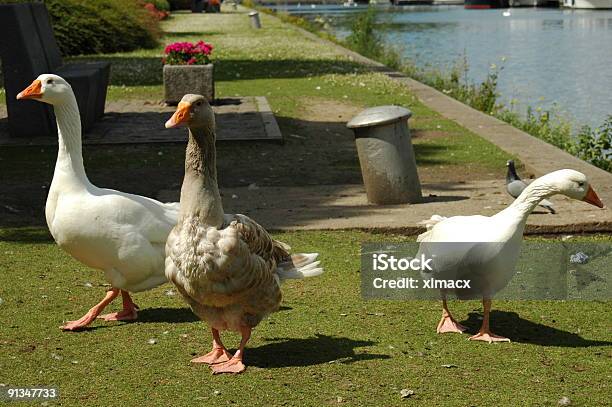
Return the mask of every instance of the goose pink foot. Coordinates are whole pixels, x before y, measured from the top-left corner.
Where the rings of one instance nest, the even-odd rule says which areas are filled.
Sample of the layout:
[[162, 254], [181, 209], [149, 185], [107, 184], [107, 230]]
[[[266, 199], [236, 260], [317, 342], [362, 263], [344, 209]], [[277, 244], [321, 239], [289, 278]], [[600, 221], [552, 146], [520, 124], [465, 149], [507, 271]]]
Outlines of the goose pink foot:
[[224, 348], [216, 348], [212, 350], [212, 351], [205, 355], [192, 359], [190, 363], [202, 363], [206, 364], [211, 365], [217, 364], [229, 361], [232, 357], [231, 353], [230, 353]]
[[75, 321], [69, 321], [64, 325], [59, 328], [65, 331], [76, 331], [84, 328], [94, 321], [97, 317], [103, 310], [112, 300], [118, 296], [120, 290], [113, 288], [107, 292], [104, 299], [89, 310], [84, 316], [79, 319]]
[[99, 316], [98, 318], [103, 319], [106, 321], [116, 321], [137, 320], [137, 311], [139, 308], [132, 300], [128, 292], [122, 289], [121, 292], [123, 303], [123, 310], [119, 312], [111, 313]]
[[246, 366], [243, 363], [241, 358], [234, 357], [229, 360], [223, 363], [216, 364], [211, 366], [213, 374], [220, 374], [224, 373], [237, 374], [244, 372], [246, 370]]
[[467, 328], [459, 323], [453, 318], [449, 315], [447, 316], [443, 316], [440, 321], [437, 327], [437, 333], [441, 334], [444, 333], [463, 333]]
[[86, 327], [97, 318], [97, 315], [93, 309], [88, 311], [84, 316], [77, 320], [73, 321], [68, 321], [62, 326], [59, 328], [65, 331], [77, 331], [82, 329]]
[[137, 320], [137, 313], [138, 307], [134, 306], [134, 307], [117, 312], [107, 314], [98, 316], [97, 318], [102, 319], [106, 321], [116, 321]]
[[509, 338], [504, 337], [496, 335], [489, 331], [481, 331], [467, 339], [471, 340], [475, 340], [488, 342], [490, 344], [494, 342], [511, 342]]

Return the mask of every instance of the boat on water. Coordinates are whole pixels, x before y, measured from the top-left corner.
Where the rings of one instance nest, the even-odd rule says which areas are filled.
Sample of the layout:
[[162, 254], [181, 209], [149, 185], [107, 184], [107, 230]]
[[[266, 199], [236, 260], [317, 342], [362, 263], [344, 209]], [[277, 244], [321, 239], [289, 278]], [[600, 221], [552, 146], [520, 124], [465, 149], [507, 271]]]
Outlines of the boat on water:
[[464, 7], [466, 9], [482, 9], [503, 8], [509, 8], [509, 0], [465, 0]]
[[563, 0], [560, 3], [562, 7], [568, 8], [581, 9], [612, 9], [612, 0]]
[[509, 0], [509, 7], [534, 7], [555, 6], [558, 4], [557, 0]]

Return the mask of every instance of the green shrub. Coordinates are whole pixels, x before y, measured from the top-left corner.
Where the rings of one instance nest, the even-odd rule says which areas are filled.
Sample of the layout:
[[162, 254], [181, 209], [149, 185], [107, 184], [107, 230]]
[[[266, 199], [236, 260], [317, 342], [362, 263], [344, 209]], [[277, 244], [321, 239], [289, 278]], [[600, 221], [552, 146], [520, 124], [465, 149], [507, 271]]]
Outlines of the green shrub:
[[572, 152], [580, 158], [609, 172], [612, 172], [612, 115], [609, 115], [602, 125], [594, 130], [585, 125], [578, 134], [572, 148]]
[[[156, 46], [160, 30], [158, 21], [143, 7], [143, 2], [139, 0], [44, 0], [50, 15], [55, 37], [63, 55], [75, 55], [129, 51], [140, 48], [151, 48]], [[24, 0], [0, 0], [0, 3], [10, 3], [25, 2]]]
[[346, 39], [346, 45], [350, 48], [358, 53], [367, 57], [378, 61], [394, 69], [400, 68], [402, 64], [402, 59], [399, 53], [387, 44], [377, 30], [376, 23], [378, 12], [375, 7], [369, 7], [366, 11], [359, 14], [352, 23], [351, 29], [351, 33]]
[[154, 4], [157, 9], [161, 11], [169, 11], [172, 9], [168, 0], [145, 0], [145, 2]]

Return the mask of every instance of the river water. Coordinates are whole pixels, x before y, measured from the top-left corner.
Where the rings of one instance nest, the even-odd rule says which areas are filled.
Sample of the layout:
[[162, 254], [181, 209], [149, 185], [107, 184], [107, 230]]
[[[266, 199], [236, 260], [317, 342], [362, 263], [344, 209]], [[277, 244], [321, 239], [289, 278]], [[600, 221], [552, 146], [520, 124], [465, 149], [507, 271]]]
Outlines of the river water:
[[[524, 113], [527, 106], [556, 110], [578, 124], [599, 125], [612, 113], [612, 10], [568, 10], [548, 8], [516, 8], [510, 10], [510, 16], [501, 15], [505, 10], [466, 10], [461, 6], [421, 6], [395, 7], [379, 6], [380, 27], [386, 39], [419, 66], [446, 70], [463, 61], [467, 61], [467, 79], [472, 82], [482, 82], [493, 65], [502, 69], [499, 78], [499, 91], [505, 104], [513, 103], [517, 111]], [[349, 34], [351, 21], [363, 8], [317, 5], [314, 9], [309, 5], [284, 7], [286, 11], [310, 19], [323, 19], [332, 33], [341, 38]]]

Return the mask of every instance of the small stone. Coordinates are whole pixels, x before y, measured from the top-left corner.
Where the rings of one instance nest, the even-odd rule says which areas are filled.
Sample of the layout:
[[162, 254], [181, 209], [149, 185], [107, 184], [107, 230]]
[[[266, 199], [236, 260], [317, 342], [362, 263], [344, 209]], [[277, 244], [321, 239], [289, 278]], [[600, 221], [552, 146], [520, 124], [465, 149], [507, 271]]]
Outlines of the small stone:
[[558, 405], [562, 406], [566, 406], [571, 405], [571, 401], [568, 397], [564, 396], [558, 401]]
[[458, 368], [458, 366], [453, 364], [443, 364], [442, 367], [447, 368]]
[[233, 199], [237, 199], [240, 197], [238, 195], [234, 194], [232, 194], [231, 198]]
[[343, 403], [344, 401], [344, 399], [342, 397], [338, 396], [336, 400], [338, 404], [339, 403]]
[[562, 241], [566, 241], [572, 238], [574, 236], [572, 235], [567, 235], [562, 237]]
[[157, 343], [157, 340], [154, 338], [152, 338], [148, 340], [147, 343], [151, 345], [153, 345]]
[[215, 395], [219, 395], [222, 393], [218, 390], [216, 390], [212, 393]]
[[345, 313], [338, 314], [341, 316], [344, 316], [342, 317], [349, 315]]
[[177, 293], [173, 290], [167, 290], [163, 293], [167, 296], [175, 296], [176, 294]]
[[180, 337], [182, 338], [186, 338], [189, 336], [186, 334], [181, 334]]
[[589, 260], [589, 256], [582, 252], [577, 252], [576, 254], [572, 255], [570, 255], [570, 263], [586, 264]]
[[167, 330], [162, 333], [164, 335], [165, 335], [169, 334], [169, 330], [168, 332]]
[[248, 185], [248, 190], [255, 190], [259, 189], [259, 185], [258, 187], [256, 183], [255, 183], [253, 183]]
[[92, 288], [93, 286], [93, 284], [89, 282], [87, 282], [83, 284], [85, 286], [83, 287]]
[[63, 359], [64, 358], [59, 355], [55, 353], [51, 353], [51, 357], [56, 360], [58, 360], [58, 361]]
[[415, 394], [413, 390], [409, 389], [402, 389], [400, 392], [401, 398], [408, 398], [413, 395]]
[[322, 87], [318, 86], [314, 89], [319, 90], [321, 90], [321, 88]]
[[71, 363], [73, 364], [77, 364], [80, 363], [76, 360], [72, 360]]

